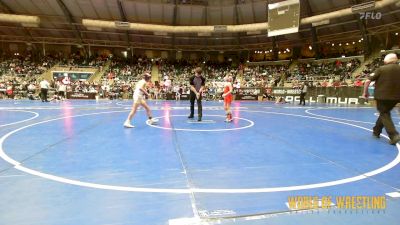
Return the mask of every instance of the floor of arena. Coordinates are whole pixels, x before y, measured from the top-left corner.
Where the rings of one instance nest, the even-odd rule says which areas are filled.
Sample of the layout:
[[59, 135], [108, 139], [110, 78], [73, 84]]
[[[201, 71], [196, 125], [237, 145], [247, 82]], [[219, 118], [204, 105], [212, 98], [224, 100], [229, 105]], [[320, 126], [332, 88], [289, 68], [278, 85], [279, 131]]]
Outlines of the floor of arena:
[[[139, 111], [133, 121], [135, 128], [126, 130], [122, 125], [130, 109], [131, 101], [87, 101], [83, 100], [58, 103], [46, 103], [30, 101], [0, 101], [0, 224], [36, 225], [73, 224], [98, 225], [133, 225], [250, 224], [254, 225], [309, 224], [372, 224], [399, 225], [400, 198], [385, 195], [400, 191], [400, 145], [389, 145], [387, 137], [373, 139], [371, 129], [377, 117], [374, 107], [343, 107], [324, 105], [309, 105], [301, 108], [296, 104], [277, 105], [272, 103], [233, 102], [234, 123], [224, 123], [224, 113], [221, 102], [203, 102], [204, 114], [202, 123], [187, 120], [189, 102], [161, 101], [149, 101], [155, 117], [161, 121], [156, 125], [147, 125], [144, 110]], [[292, 196], [387, 196], [387, 206], [385, 210], [341, 210], [334, 207], [328, 209], [291, 211], [286, 202]], [[392, 114], [396, 126], [400, 130], [400, 118], [397, 110]]]

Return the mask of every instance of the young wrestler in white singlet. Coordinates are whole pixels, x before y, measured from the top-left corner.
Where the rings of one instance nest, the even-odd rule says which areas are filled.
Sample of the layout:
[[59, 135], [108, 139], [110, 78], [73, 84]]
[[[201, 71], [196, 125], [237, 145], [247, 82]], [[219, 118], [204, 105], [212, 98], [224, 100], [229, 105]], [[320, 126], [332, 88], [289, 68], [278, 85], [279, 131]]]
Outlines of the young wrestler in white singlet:
[[156, 119], [152, 118], [152, 114], [150, 109], [145, 100], [145, 97], [149, 96], [149, 94], [146, 90], [146, 85], [150, 82], [151, 78], [151, 75], [147, 72], [146, 71], [143, 75], [143, 79], [137, 82], [135, 88], [133, 96], [134, 104], [133, 102], [132, 108], [128, 116], [128, 117], [124, 123], [124, 127], [128, 128], [132, 128], [135, 126], [131, 125], [131, 121], [133, 117], [136, 113], [139, 106], [142, 106], [146, 111], [148, 118], [148, 123], [153, 124], [159, 121]]

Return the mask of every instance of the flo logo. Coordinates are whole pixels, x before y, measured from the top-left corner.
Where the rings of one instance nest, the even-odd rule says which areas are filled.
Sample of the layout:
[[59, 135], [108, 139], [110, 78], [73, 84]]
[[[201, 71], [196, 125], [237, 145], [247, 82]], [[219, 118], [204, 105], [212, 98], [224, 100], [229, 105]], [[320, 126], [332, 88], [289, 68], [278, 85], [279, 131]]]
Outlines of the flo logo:
[[378, 12], [377, 13], [373, 12], [364, 12], [360, 13], [360, 19], [364, 19], [368, 20], [366, 19], [380, 20], [382, 17], [382, 13]]

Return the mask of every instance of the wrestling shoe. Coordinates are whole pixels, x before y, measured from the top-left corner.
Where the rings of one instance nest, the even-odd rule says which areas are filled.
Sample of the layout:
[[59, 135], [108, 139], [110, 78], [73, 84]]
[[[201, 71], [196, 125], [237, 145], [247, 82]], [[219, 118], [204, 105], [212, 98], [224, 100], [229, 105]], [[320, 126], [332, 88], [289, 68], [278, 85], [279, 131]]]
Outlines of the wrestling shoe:
[[134, 126], [129, 123], [131, 122], [128, 121], [124, 121], [126, 122], [122, 125], [126, 128], [134, 128]]
[[148, 123], [152, 125], [152, 124], [156, 124], [159, 120], [155, 118], [151, 118], [153, 119], [148, 119], [147, 122]]
[[233, 119], [231, 118], [227, 118], [226, 117], [225, 122], [229, 123], [233, 121]]

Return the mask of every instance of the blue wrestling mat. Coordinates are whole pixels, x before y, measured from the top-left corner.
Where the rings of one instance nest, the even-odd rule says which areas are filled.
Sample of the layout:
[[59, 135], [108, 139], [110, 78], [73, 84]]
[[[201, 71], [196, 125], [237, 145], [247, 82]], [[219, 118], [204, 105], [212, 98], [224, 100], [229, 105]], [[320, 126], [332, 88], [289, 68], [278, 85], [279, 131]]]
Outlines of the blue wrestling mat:
[[[58, 103], [47, 103], [27, 101], [0, 101], [0, 224], [37, 225], [107, 225], [201, 225], [224, 224], [278, 225], [287, 224], [343, 224], [362, 225], [369, 224], [398, 225], [400, 205], [400, 145], [389, 145], [387, 138], [373, 139], [371, 129], [377, 117], [376, 110], [370, 107], [337, 107], [325, 105], [313, 105], [305, 107], [290, 104], [276, 105], [272, 103], [236, 102], [232, 103], [233, 123], [226, 123], [222, 102], [203, 102], [203, 121], [188, 120], [189, 102], [161, 101], [148, 101], [154, 117], [160, 119], [157, 124], [147, 125], [145, 111], [139, 110], [132, 122], [135, 128], [127, 129], [122, 127], [131, 107], [131, 101], [69, 101]], [[322, 208], [323, 203], [313, 209], [291, 207], [290, 200], [300, 196], [312, 196], [320, 201], [324, 198], [331, 198], [330, 208]], [[354, 204], [350, 198], [363, 196], [376, 204], [355, 200], [357, 209], [351, 208]], [[393, 119], [399, 130], [400, 116], [394, 110]], [[337, 200], [343, 197], [348, 205], [340, 206]], [[375, 202], [383, 197], [385, 202]]]

